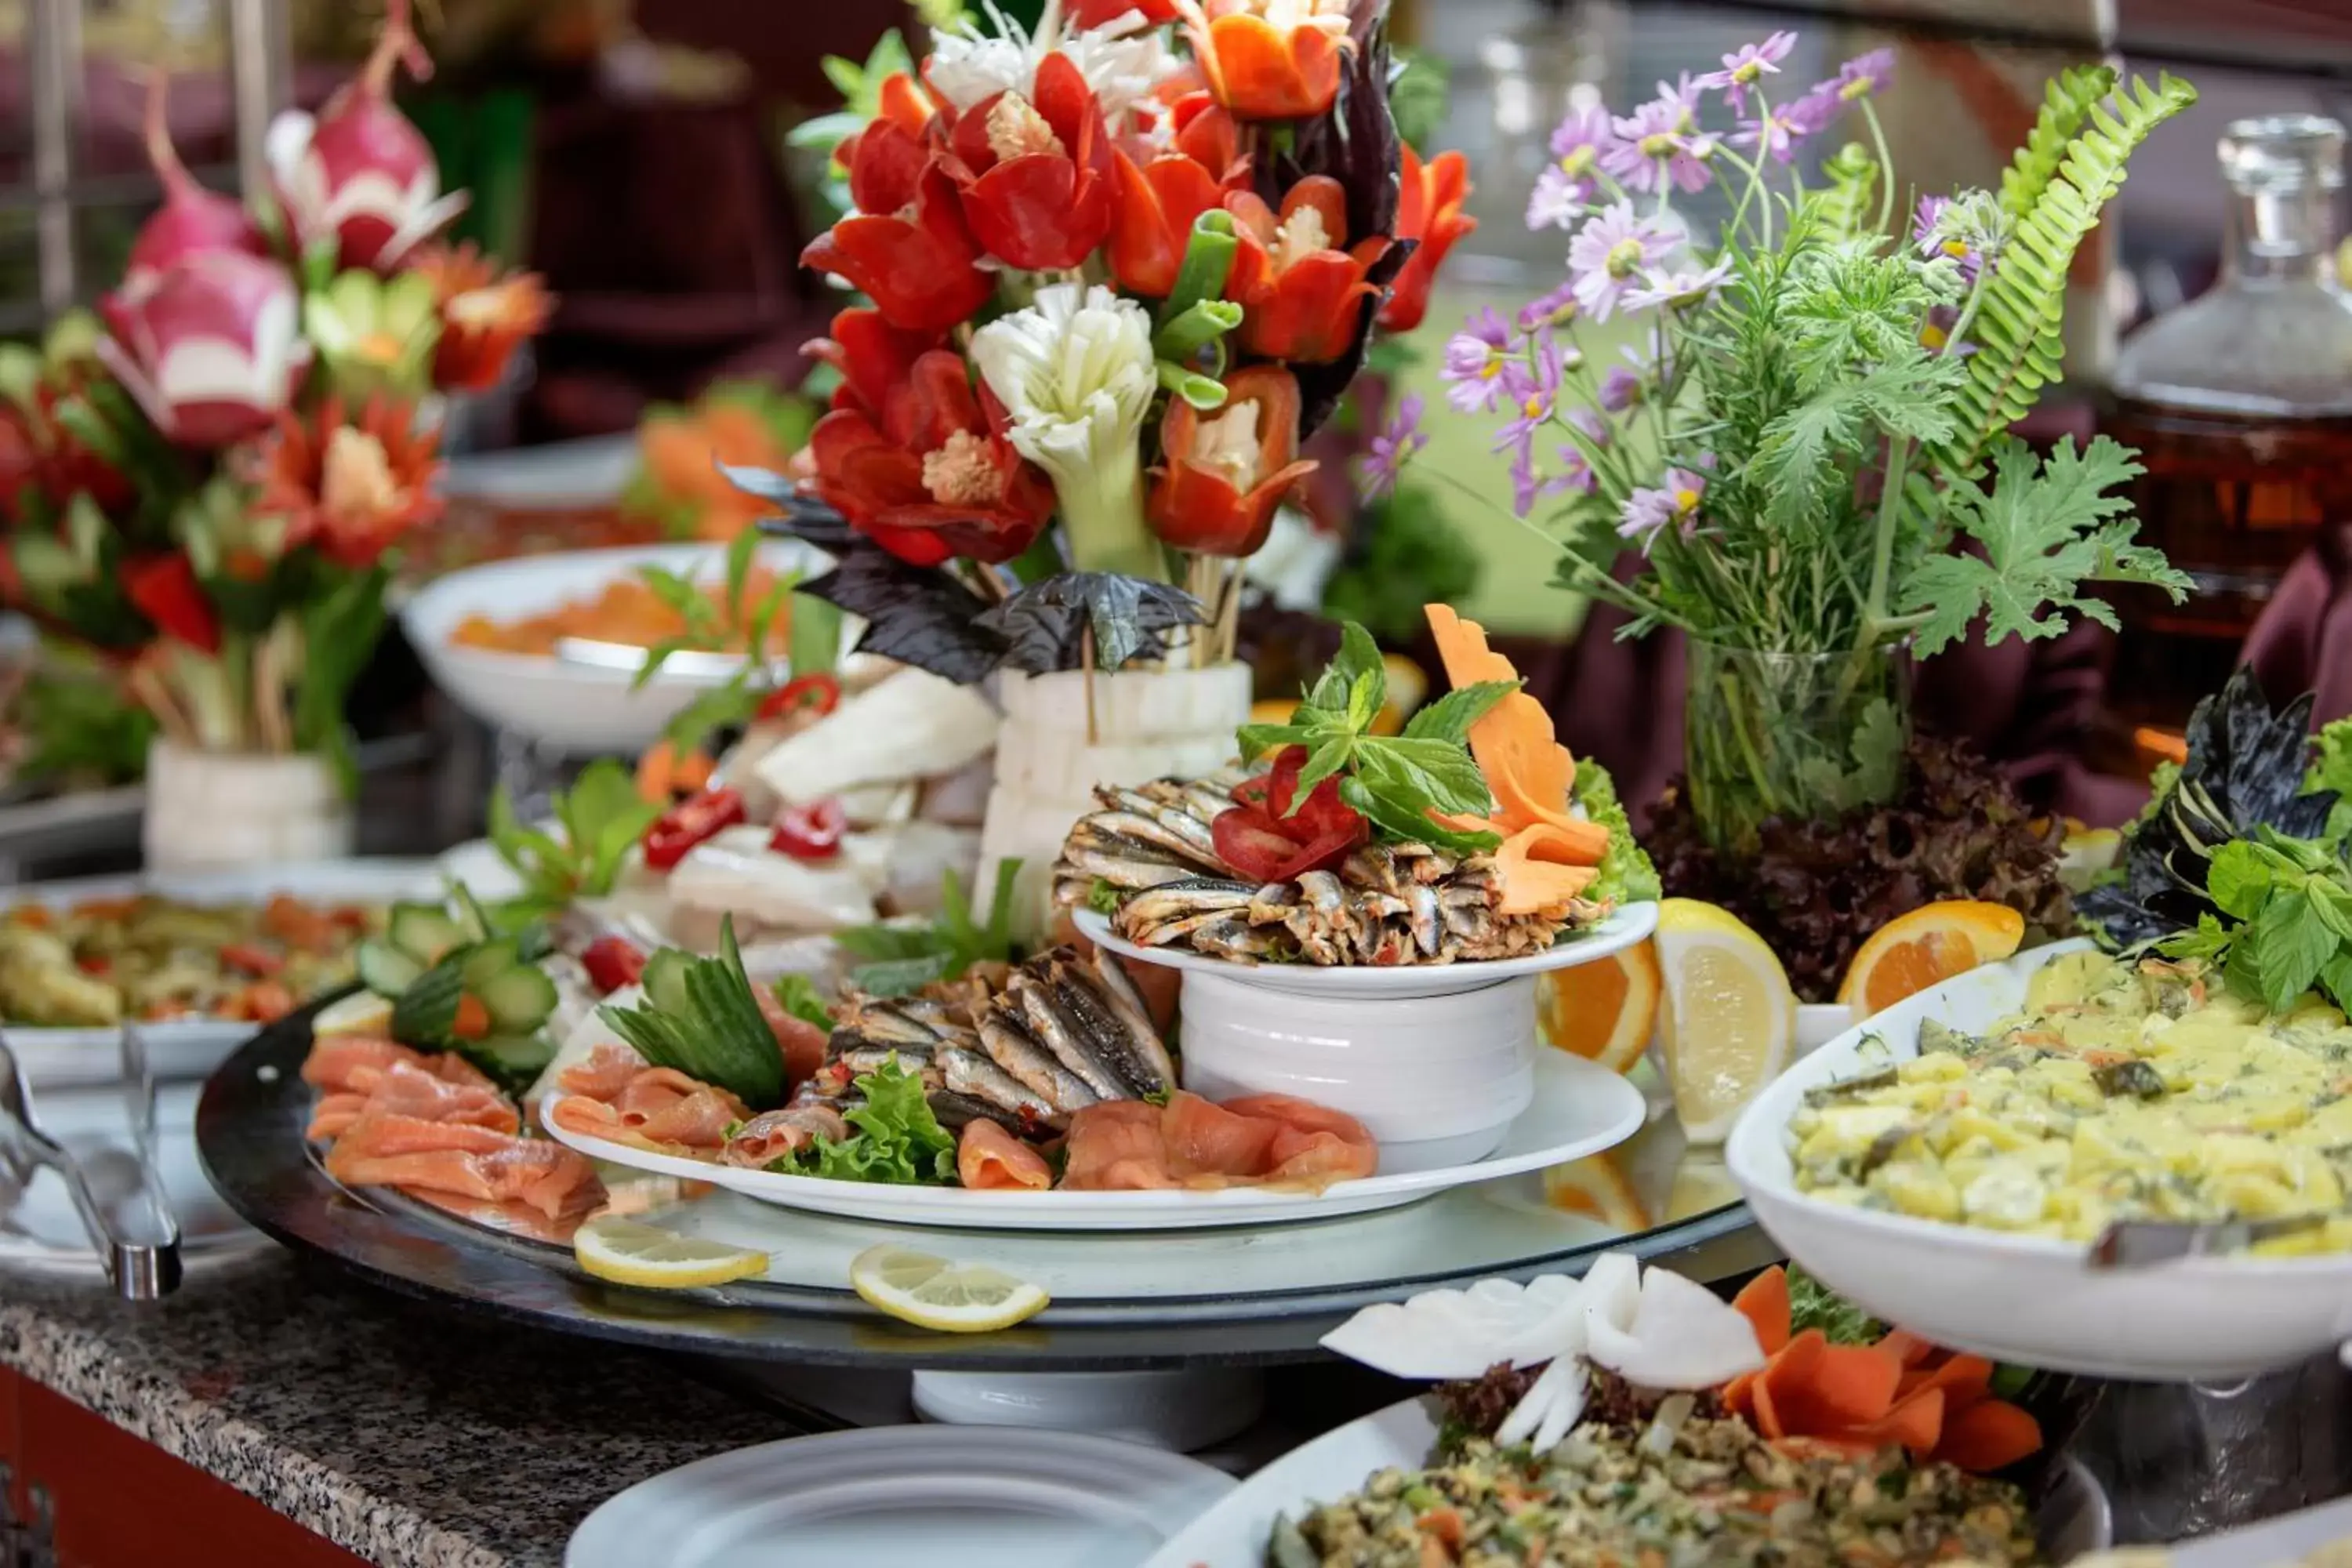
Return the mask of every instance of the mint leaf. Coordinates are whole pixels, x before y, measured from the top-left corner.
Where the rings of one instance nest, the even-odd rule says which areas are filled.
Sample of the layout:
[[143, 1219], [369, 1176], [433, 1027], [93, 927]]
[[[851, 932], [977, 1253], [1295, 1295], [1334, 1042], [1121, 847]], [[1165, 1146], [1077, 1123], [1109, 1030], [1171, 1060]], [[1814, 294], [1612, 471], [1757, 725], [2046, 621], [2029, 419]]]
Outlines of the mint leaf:
[[2314, 984], [2326, 964], [2341, 951], [2338, 938], [2316, 910], [2310, 894], [2301, 890], [2274, 892], [2251, 928], [2263, 999], [2273, 1012], [2285, 1012]]
[[1471, 727], [1508, 696], [1521, 688], [1518, 681], [1487, 681], [1456, 689], [1423, 706], [1403, 727], [1405, 740], [1434, 740], [1458, 744], [1466, 743]]
[[2222, 912], [2241, 920], [2251, 920], [2271, 893], [2275, 873], [2256, 845], [2242, 840], [2233, 840], [2221, 846], [2214, 854], [2207, 870], [2207, 891]]
[[1483, 816], [1492, 812], [1494, 801], [1484, 775], [1470, 754], [1458, 742], [1400, 739], [1365, 741], [1357, 747], [1357, 770], [1376, 790], [1400, 795], [1411, 806], [1458, 816]]
[[1490, 853], [1501, 846], [1500, 837], [1493, 833], [1465, 833], [1444, 826], [1368, 788], [1361, 777], [1342, 778], [1339, 788], [1341, 799], [1366, 817], [1382, 833], [1394, 840], [1421, 842], [1463, 856]]
[[2352, 1010], [2352, 952], [2340, 952], [2322, 969], [2320, 986], [2339, 1009]]
[[1294, 816], [1306, 803], [1309, 794], [1321, 781], [1338, 774], [1348, 765], [1357, 746], [1355, 735], [1343, 733], [1320, 742], [1308, 755], [1295, 786], [1289, 810], [1285, 816]]
[[2304, 794], [2333, 791], [2339, 796], [2331, 810], [2322, 838], [2330, 845], [2339, 844], [2352, 835], [2352, 719], [2341, 719], [2324, 726], [2315, 742], [2314, 761], [2304, 783]]
[[2093, 582], [2134, 582], [2161, 587], [2178, 602], [2189, 586], [2188, 577], [2166, 564], [2159, 552], [2134, 543], [2133, 524], [2120, 519], [2130, 508], [2129, 497], [2111, 492], [2143, 472], [2127, 449], [2102, 436], [2078, 454], [2070, 437], [2043, 461], [2022, 441], [2011, 436], [1995, 446], [1990, 488], [1969, 482], [1953, 486], [1946, 500], [1952, 526], [1981, 546], [1984, 556], [1948, 554], [1923, 561], [1909, 574], [1898, 608], [1925, 617], [1916, 632], [1916, 651], [1923, 658], [1962, 637], [1979, 613], [1985, 617], [1985, 642], [1994, 645], [2011, 636], [2029, 640], [2056, 636], [2065, 628], [2069, 612], [2115, 626], [2116, 615], [2104, 602], [2081, 591]]

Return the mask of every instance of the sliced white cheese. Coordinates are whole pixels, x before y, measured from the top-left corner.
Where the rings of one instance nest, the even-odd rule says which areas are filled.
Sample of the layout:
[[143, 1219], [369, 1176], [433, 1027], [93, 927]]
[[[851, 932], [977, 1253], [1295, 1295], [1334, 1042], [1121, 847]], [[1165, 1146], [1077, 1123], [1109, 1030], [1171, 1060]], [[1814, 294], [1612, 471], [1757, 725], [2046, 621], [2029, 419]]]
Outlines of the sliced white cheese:
[[876, 784], [844, 792], [838, 798], [847, 822], [853, 829], [871, 829], [887, 827], [904, 822], [913, 816], [919, 787], [912, 782]]
[[845, 701], [827, 718], [778, 744], [756, 764], [757, 777], [786, 803], [803, 804], [877, 784], [908, 782], [962, 768], [994, 746], [1001, 719], [982, 694], [919, 669], [903, 668]]

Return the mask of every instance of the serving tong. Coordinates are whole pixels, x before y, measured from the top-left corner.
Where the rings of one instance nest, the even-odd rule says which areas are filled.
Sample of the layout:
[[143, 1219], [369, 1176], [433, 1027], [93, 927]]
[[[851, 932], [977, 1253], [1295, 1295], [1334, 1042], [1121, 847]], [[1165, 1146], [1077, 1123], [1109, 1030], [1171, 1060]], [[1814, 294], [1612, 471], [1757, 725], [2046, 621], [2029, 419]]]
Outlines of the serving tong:
[[[633, 674], [642, 669], [647, 659], [647, 649], [635, 646], [583, 637], [566, 637], [555, 640], [554, 655], [564, 662]], [[666, 671], [681, 676], [722, 679], [735, 675], [747, 662], [743, 654], [681, 648], [669, 654], [663, 666]]]
[[39, 1127], [16, 1059], [0, 1031], [0, 1167], [20, 1193], [45, 1165], [62, 1178], [111, 1287], [121, 1299], [152, 1300], [174, 1291], [183, 1279], [179, 1225], [157, 1174], [155, 1093], [142, 1035], [135, 1026], [125, 1023], [118, 1033], [118, 1052], [134, 1152], [83, 1162]]
[[2092, 1245], [2088, 1259], [2094, 1268], [2130, 1268], [2152, 1267], [2185, 1258], [2242, 1251], [2259, 1243], [2318, 1228], [2330, 1217], [2325, 1214], [2263, 1219], [2236, 1219], [2196, 1224], [2163, 1221], [2122, 1221], [2110, 1225]]

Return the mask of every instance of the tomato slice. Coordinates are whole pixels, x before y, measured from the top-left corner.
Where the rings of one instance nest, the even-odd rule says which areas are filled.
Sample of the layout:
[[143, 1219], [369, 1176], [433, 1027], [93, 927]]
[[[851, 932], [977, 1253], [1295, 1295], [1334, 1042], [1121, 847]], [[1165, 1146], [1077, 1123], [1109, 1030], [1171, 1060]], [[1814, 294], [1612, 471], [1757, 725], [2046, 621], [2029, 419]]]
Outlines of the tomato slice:
[[646, 954], [625, 938], [608, 934], [591, 943], [581, 954], [582, 963], [591, 982], [601, 994], [608, 994], [640, 980], [646, 963]]
[[1302, 840], [1284, 832], [1286, 826], [1257, 807], [1238, 806], [1220, 814], [1212, 823], [1213, 842], [1221, 859], [1240, 875], [1262, 882], [1291, 881], [1308, 871], [1332, 869], [1369, 837], [1369, 825], [1358, 816], [1352, 827], [1319, 834]]
[[804, 861], [826, 860], [837, 854], [847, 827], [845, 810], [837, 798], [828, 797], [803, 806], [787, 808], [779, 818], [770, 841], [770, 848]]
[[1310, 752], [1304, 746], [1292, 746], [1282, 749], [1265, 780], [1264, 805], [1286, 834], [1302, 840], [1352, 832], [1364, 821], [1360, 815], [1340, 798], [1337, 775], [1319, 781], [1301, 802], [1297, 796], [1297, 784]]

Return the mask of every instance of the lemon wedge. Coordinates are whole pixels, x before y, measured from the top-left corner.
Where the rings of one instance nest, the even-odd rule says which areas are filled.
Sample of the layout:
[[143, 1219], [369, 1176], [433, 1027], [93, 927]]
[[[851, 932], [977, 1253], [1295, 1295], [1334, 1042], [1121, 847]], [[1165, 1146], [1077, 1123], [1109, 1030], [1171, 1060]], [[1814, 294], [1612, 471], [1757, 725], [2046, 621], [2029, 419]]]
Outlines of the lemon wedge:
[[1727, 910], [1698, 900], [1670, 898], [1661, 902], [1655, 942], [1667, 1000], [1661, 1025], [1668, 1075], [1685, 1134], [1694, 1144], [1719, 1143], [1727, 1134], [1741, 1110], [1788, 1065], [1792, 1049], [1796, 1001], [1782, 964], [1760, 937]]
[[983, 1264], [951, 1261], [885, 1243], [866, 1249], [852, 1260], [850, 1283], [863, 1300], [888, 1316], [928, 1329], [950, 1332], [982, 1332], [1007, 1328], [1034, 1315], [1049, 1303], [1048, 1294], [1040, 1287]]
[[685, 1289], [719, 1285], [762, 1273], [770, 1261], [766, 1253], [675, 1233], [636, 1220], [605, 1215], [585, 1223], [574, 1236], [575, 1260], [591, 1276], [617, 1283], [650, 1289]]
[[315, 1017], [312, 1025], [314, 1038], [348, 1035], [389, 1037], [394, 1002], [363, 989], [327, 1005]]

